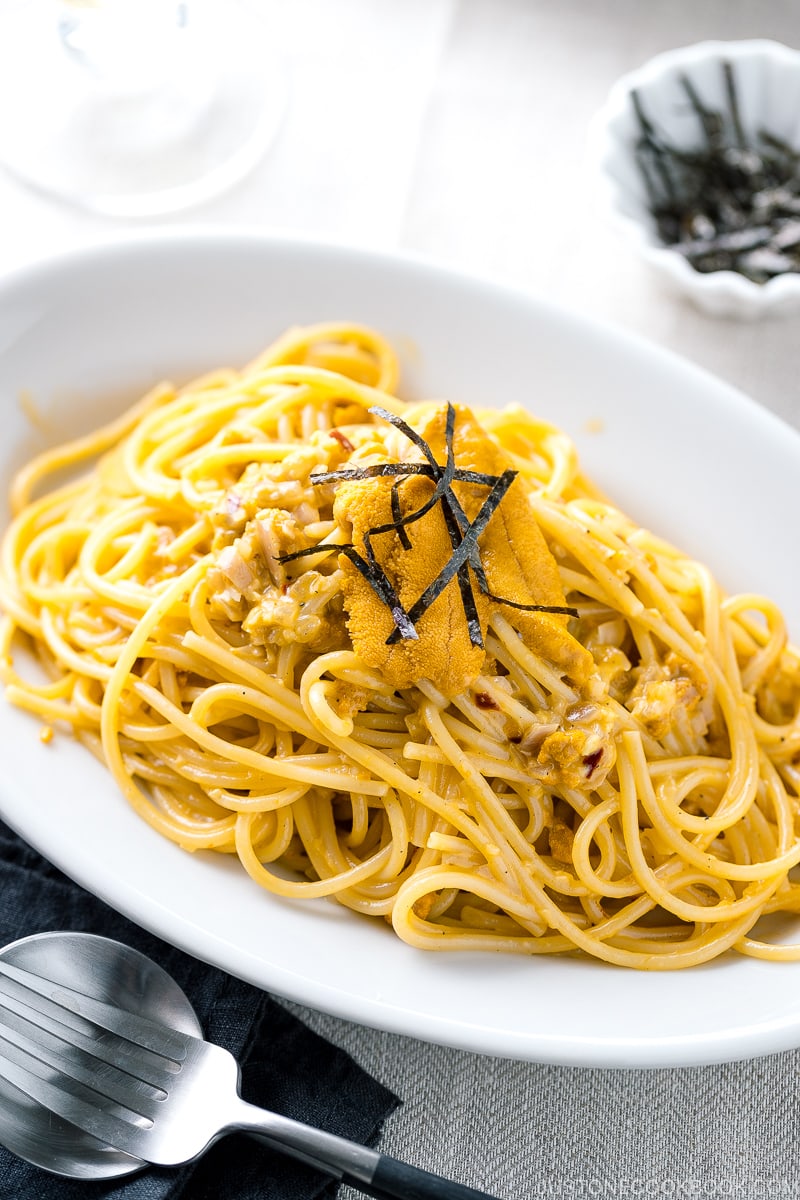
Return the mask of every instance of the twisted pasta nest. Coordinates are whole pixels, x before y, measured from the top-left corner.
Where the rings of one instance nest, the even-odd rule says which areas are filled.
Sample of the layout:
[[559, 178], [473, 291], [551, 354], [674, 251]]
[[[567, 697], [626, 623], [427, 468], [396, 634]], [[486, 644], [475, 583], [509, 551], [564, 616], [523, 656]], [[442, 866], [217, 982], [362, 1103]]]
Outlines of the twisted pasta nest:
[[[563, 953], [577, 950], [615, 964], [652, 969], [694, 966], [731, 948], [758, 957], [797, 958], [800, 948], [753, 931], [762, 916], [796, 913], [800, 894], [790, 872], [799, 861], [800, 659], [775, 605], [755, 595], [724, 596], [707, 569], [628, 520], [582, 477], [573, 444], [562, 432], [516, 408], [475, 412], [433, 402], [410, 406], [397, 399], [397, 362], [385, 339], [360, 326], [328, 325], [290, 331], [243, 371], [218, 371], [179, 390], [163, 384], [115, 424], [33, 460], [13, 482], [14, 519], [2, 548], [3, 674], [8, 699], [38, 715], [47, 732], [69, 729], [106, 763], [129, 802], [153, 827], [185, 848], [236, 854], [255, 881], [278, 897], [331, 897], [359, 913], [385, 918], [404, 941], [428, 949]], [[66, 466], [84, 470], [41, 496], [42, 483]], [[501, 477], [507, 488], [487, 518], [486, 497]], [[27, 682], [13, 663], [22, 650]]]

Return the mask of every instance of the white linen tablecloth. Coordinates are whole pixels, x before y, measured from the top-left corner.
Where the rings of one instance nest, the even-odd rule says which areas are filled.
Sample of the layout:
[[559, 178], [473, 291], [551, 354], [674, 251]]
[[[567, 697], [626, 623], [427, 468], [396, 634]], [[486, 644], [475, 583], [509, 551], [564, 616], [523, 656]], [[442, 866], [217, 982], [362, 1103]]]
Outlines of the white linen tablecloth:
[[[800, 47], [800, 5], [791, 0], [401, 0], [252, 0], [267, 20], [291, 81], [288, 110], [276, 144], [248, 181], [215, 202], [170, 219], [171, 225], [222, 224], [424, 254], [433, 260], [540, 293], [582, 312], [639, 333], [716, 373], [795, 425], [800, 426], [796, 355], [800, 316], [746, 324], [710, 318], [664, 292], [596, 209], [585, 153], [587, 125], [615, 78], [661, 50], [709, 38], [770, 37]], [[384, 1149], [510, 1200], [527, 1197], [638, 1196], [768, 1197], [800, 1196], [800, 1053], [716, 1067], [610, 1071], [525, 1064], [460, 1052], [369, 1029], [293, 1006], [315, 1029], [339, 1043], [405, 1100], [385, 1127]], [[148, 227], [96, 219], [43, 199], [0, 174], [0, 274], [70, 246]]]

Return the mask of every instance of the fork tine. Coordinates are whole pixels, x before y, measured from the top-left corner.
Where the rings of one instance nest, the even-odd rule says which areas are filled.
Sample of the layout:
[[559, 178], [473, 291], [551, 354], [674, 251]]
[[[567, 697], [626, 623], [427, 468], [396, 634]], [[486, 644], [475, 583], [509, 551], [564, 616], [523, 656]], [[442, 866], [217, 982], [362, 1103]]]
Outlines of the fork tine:
[[0, 979], [0, 1023], [19, 1029], [19, 1022], [24, 1021], [27, 1027], [44, 1032], [49, 1039], [47, 1044], [54, 1049], [63, 1054], [66, 1046], [71, 1047], [75, 1053], [82, 1052], [95, 1064], [95, 1070], [102, 1063], [123, 1072], [164, 1093], [178, 1068], [173, 1061], [98, 1027], [91, 1022], [74, 1016], [72, 1012], [28, 989], [8, 990], [8, 980]]
[[[137, 1154], [130, 1140], [137, 1126], [142, 1134], [142, 1118], [151, 1127], [186, 1059], [188, 1041], [179, 1032], [117, 1009], [109, 1004], [0, 960], [0, 1076], [57, 1114], [122, 1150]], [[99, 1132], [101, 1117], [91, 1115], [97, 1107], [114, 1120], [105, 1137]]]
[[186, 1035], [143, 1016], [132, 1014], [118, 1007], [4, 961], [0, 959], [0, 976], [22, 986], [32, 994], [28, 1002], [31, 1007], [39, 1007], [34, 995], [40, 997], [56, 1008], [87, 1019], [93, 1024], [176, 1063], [182, 1062], [186, 1057], [188, 1041]]
[[86, 1100], [75, 1091], [58, 1086], [40, 1074], [43, 1064], [23, 1050], [13, 1047], [13, 1057], [8, 1052], [9, 1043], [3, 1038], [0, 1042], [0, 1075], [23, 1094], [88, 1134], [137, 1158], [137, 1137], [141, 1136], [141, 1129], [113, 1113]]
[[122, 1068], [108, 1062], [108, 1056], [98, 1057], [93, 1041], [74, 1031], [69, 1031], [69, 1037], [64, 1037], [64, 1026], [40, 1020], [40, 1014], [31, 1012], [25, 1004], [4, 995], [0, 1000], [0, 1033], [6, 1056], [18, 1062], [22, 1053], [28, 1066], [34, 1060], [40, 1064], [40, 1069], [62, 1075], [69, 1081], [67, 1087], [72, 1091], [72, 1082], [87, 1090], [87, 1098], [106, 1103], [111, 1099], [127, 1110], [151, 1119], [151, 1105], [164, 1101], [173, 1072], [145, 1072], [135, 1064]]

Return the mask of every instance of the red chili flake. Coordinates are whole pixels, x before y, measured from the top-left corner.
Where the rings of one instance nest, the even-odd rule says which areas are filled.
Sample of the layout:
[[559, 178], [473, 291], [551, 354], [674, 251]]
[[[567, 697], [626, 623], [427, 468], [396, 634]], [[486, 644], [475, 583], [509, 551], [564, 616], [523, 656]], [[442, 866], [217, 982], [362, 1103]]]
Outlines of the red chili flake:
[[602, 748], [586, 756], [584, 756], [583, 761], [587, 769], [586, 778], [590, 779], [594, 771], [600, 762], [603, 754]]
[[330, 431], [330, 436], [339, 442], [345, 451], [352, 453], [355, 448], [348, 438], [339, 429], [334, 429]]
[[475, 701], [478, 707], [482, 709], [486, 709], [497, 710], [499, 706], [487, 692], [479, 692], [475, 694]]

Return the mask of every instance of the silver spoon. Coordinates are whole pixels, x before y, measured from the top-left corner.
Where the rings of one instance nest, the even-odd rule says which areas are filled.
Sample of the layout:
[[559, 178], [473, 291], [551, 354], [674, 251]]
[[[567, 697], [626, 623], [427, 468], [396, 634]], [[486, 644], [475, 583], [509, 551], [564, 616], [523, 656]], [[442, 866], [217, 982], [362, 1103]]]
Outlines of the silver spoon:
[[279, 1150], [382, 1200], [492, 1200], [488, 1195], [337, 1136], [245, 1102], [238, 1093], [238, 1067], [230, 1052], [203, 1039], [189, 1002], [172, 980], [145, 956], [121, 944], [87, 934], [53, 933], [25, 938], [0, 952], [0, 1101], [0, 1140], [18, 1155], [50, 1171], [85, 1179], [121, 1175], [150, 1163], [177, 1165], [198, 1157], [221, 1135], [239, 1129], [265, 1140]]

